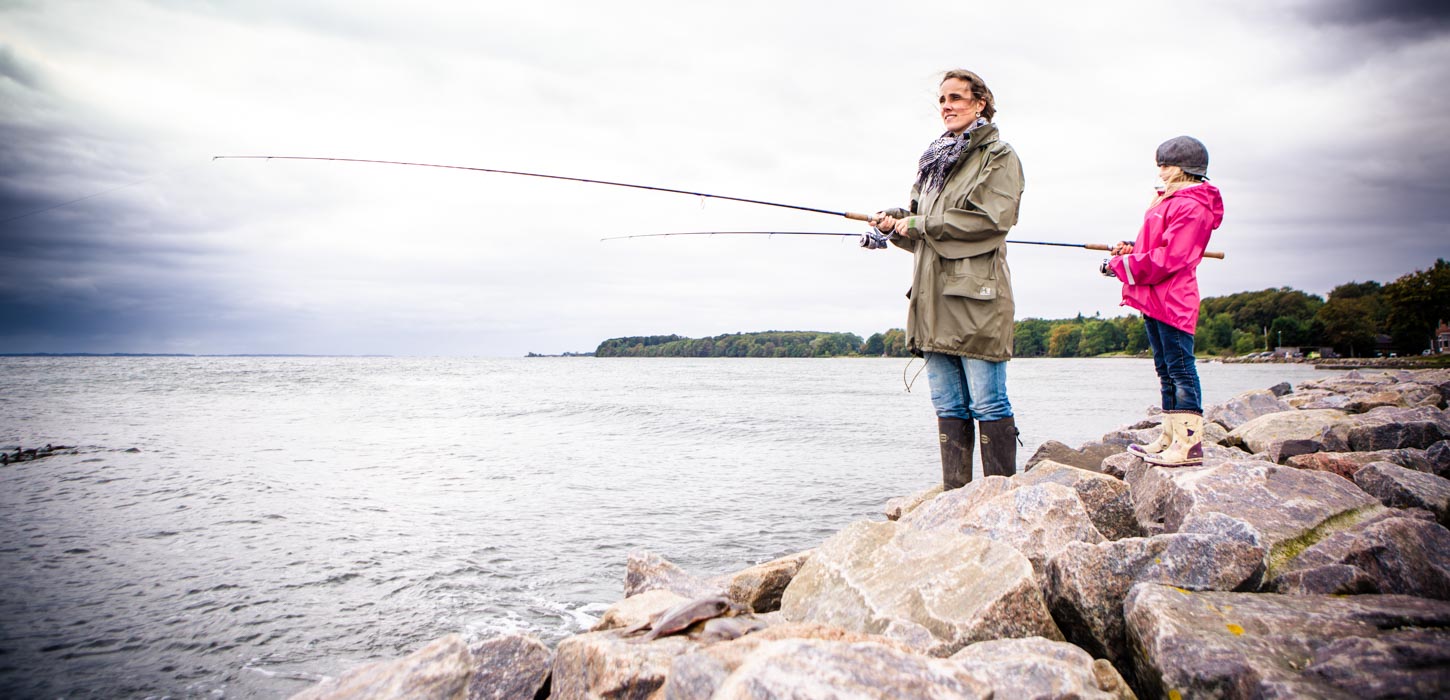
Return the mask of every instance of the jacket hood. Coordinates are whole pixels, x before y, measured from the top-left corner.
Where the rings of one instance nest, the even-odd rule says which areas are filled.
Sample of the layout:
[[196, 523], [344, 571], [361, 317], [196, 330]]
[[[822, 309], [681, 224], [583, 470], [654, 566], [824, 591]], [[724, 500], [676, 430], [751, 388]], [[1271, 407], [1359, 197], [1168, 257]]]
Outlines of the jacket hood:
[[1170, 198], [1178, 197], [1190, 199], [1201, 204], [1211, 212], [1213, 216], [1212, 229], [1217, 229], [1222, 223], [1224, 212], [1224, 207], [1220, 191], [1213, 185], [1206, 182], [1177, 191]]

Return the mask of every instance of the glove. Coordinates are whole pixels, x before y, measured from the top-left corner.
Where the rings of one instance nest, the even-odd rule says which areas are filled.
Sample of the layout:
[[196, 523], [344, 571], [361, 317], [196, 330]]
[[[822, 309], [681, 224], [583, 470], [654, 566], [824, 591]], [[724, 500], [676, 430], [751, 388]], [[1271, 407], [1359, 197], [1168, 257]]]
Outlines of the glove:
[[1108, 258], [1102, 261], [1099, 270], [1103, 276], [1111, 278], [1117, 278], [1117, 274], [1112, 269], [1109, 264], [1112, 259]]
[[873, 229], [863, 233], [860, 242], [860, 246], [869, 249], [885, 249], [888, 245], [888, 235]]

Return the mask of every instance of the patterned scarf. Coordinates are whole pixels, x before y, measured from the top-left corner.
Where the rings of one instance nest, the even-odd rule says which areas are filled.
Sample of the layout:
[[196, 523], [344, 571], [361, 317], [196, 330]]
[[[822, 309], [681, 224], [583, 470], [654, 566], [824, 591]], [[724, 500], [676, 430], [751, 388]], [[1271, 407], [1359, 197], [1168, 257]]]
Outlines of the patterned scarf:
[[930, 144], [919, 160], [919, 171], [917, 183], [923, 194], [939, 190], [944, 187], [948, 174], [959, 158], [969, 145], [971, 132], [989, 123], [985, 118], [980, 117], [959, 136], [948, 131]]

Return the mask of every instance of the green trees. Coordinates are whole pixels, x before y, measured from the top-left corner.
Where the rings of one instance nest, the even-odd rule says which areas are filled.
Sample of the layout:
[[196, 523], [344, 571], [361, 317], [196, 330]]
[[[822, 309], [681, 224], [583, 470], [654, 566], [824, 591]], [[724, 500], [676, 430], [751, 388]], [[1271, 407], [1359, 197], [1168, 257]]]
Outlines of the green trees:
[[1450, 320], [1450, 264], [1443, 259], [1438, 259], [1430, 268], [1405, 275], [1383, 287], [1381, 297], [1385, 307], [1385, 327], [1392, 340], [1396, 352], [1403, 354], [1418, 354], [1429, 347], [1439, 321]]
[[596, 357], [827, 357], [856, 355], [863, 346], [862, 338], [852, 333], [797, 332], [767, 331], [769, 332], [728, 334], [703, 338], [686, 338], [678, 335], [616, 338], [603, 341], [596, 350]]

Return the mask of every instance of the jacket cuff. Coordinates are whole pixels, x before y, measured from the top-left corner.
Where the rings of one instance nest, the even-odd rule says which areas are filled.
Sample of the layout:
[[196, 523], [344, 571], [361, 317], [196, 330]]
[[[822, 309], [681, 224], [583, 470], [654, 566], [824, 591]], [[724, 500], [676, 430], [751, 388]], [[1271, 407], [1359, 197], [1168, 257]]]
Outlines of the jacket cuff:
[[1125, 284], [1132, 285], [1137, 284], [1128, 261], [1128, 256], [1115, 256], [1109, 261], [1109, 266]]
[[926, 238], [926, 232], [934, 228], [940, 230], [942, 216], [926, 216], [916, 215], [908, 218], [908, 233], [916, 238]]

